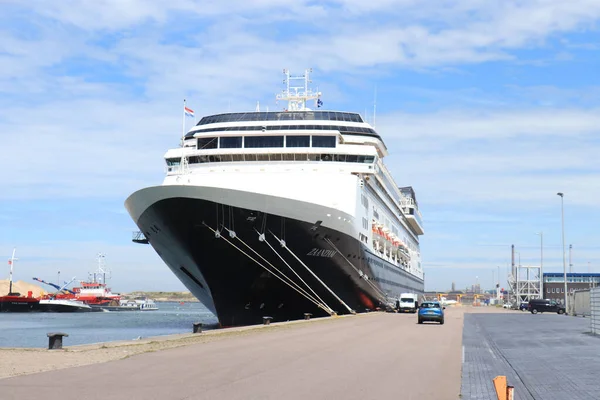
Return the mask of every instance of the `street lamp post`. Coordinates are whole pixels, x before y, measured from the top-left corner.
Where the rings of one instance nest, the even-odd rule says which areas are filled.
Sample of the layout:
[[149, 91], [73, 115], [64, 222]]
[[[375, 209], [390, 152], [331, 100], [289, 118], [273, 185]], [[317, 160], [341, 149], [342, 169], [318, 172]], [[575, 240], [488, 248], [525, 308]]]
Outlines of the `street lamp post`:
[[540, 284], [541, 298], [545, 298], [543, 291], [544, 287], [543, 274], [543, 232], [541, 231], [535, 234], [540, 236], [540, 278], [541, 286]]
[[500, 296], [500, 284], [499, 286], [500, 278], [500, 266], [497, 266], [498, 276], [497, 274], [496, 291], [496, 297], [499, 302]]
[[568, 311], [567, 302], [568, 295], [567, 276], [566, 262], [565, 243], [564, 220], [564, 193], [560, 192], [556, 194], [561, 197], [561, 210], [562, 232], [562, 237], [563, 259], [564, 281], [564, 296], [565, 310]]

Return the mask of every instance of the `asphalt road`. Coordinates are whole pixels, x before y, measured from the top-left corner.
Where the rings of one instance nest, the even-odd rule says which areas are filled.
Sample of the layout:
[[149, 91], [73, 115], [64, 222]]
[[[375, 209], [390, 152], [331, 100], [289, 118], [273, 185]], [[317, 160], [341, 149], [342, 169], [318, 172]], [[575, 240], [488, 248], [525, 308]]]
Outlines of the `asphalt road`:
[[68, 398], [74, 396], [87, 400], [140, 399], [148, 400], [203, 399], [366, 399], [441, 400], [458, 398], [461, 384], [462, 329], [464, 308], [447, 309], [445, 324], [427, 323], [418, 326], [416, 314], [375, 313], [325, 321], [311, 321], [307, 323], [290, 325], [275, 325], [247, 334], [216, 341], [138, 355], [123, 360], [9, 378], [0, 380], [0, 399], [5, 400], [42, 399], [47, 400]]

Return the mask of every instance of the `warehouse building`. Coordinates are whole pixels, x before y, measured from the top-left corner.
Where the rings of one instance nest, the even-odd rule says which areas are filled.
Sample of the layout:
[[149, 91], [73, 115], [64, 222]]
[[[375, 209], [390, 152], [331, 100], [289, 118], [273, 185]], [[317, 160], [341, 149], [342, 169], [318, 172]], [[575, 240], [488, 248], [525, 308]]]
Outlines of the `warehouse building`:
[[[544, 298], [563, 302], [564, 298], [564, 274], [560, 272], [543, 273], [543, 286]], [[600, 286], [600, 273], [567, 273], [567, 290], [571, 293], [577, 290], [587, 289]]]

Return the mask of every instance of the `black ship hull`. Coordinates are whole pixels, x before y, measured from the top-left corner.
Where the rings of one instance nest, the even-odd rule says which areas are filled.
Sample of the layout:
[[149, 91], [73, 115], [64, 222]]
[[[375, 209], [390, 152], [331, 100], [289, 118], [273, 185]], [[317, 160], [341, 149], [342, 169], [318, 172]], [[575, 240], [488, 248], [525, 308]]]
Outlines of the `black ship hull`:
[[39, 304], [39, 300], [34, 298], [21, 297], [15, 296], [0, 296], [0, 312], [31, 312], [40, 311]]
[[40, 303], [39, 308], [40, 312], [64, 313], [70, 313], [91, 312], [93, 309], [86, 307], [81, 307], [73, 305], [68, 304], [64, 304]]
[[[316, 317], [330, 314], [273, 274], [274, 267], [293, 280], [309, 294], [313, 293], [338, 314], [367, 311], [386, 306], [386, 295], [393, 296], [406, 291], [423, 293], [423, 281], [369, 252], [366, 244], [351, 236], [324, 226], [317, 220], [309, 222], [299, 220], [195, 198], [175, 197], [156, 201], [145, 209], [137, 220], [137, 224], [153, 247], [174, 273], [202, 303], [218, 316], [221, 327], [257, 324], [267, 315], [277, 321], [300, 319], [308, 312]], [[272, 234], [285, 241], [285, 249]], [[259, 263], [271, 270], [267, 272]]]

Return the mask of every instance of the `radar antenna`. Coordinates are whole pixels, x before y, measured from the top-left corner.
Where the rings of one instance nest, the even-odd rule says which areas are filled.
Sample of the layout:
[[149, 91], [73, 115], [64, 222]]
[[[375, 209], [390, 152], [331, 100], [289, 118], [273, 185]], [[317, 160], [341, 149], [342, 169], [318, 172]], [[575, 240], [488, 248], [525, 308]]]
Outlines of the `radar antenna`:
[[[286, 89], [276, 96], [277, 101], [281, 100], [289, 102], [288, 103], [287, 111], [306, 111], [311, 109], [306, 107], [306, 100], [316, 100], [319, 107], [321, 103], [320, 102], [321, 92], [313, 92], [312, 89], [309, 89], [308, 84], [313, 82], [310, 79], [310, 73], [312, 73], [312, 68], [305, 70], [304, 76], [291, 76], [288, 69], [284, 69], [283, 72], [285, 76], [283, 83], [286, 84]], [[292, 81], [301, 81], [305, 81], [303, 86], [293, 86]]]

